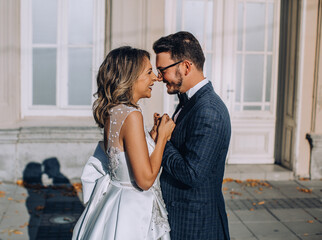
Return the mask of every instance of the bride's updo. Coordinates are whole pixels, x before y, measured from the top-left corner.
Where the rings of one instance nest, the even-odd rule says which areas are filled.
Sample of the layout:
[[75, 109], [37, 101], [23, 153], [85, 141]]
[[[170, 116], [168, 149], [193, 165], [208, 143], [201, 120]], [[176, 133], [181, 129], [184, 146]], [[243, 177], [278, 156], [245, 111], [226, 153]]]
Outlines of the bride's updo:
[[93, 104], [93, 115], [95, 120], [99, 127], [103, 128], [106, 120], [109, 115], [109, 110], [116, 105], [123, 104], [130, 106], [137, 107], [136, 105], [132, 103], [132, 88], [134, 83], [142, 72], [144, 68], [145, 58], [151, 59], [147, 51], [126, 46], [124, 46], [113, 50], [109, 53], [101, 65], [98, 72], [97, 79], [97, 92], [93, 95], [97, 98]]

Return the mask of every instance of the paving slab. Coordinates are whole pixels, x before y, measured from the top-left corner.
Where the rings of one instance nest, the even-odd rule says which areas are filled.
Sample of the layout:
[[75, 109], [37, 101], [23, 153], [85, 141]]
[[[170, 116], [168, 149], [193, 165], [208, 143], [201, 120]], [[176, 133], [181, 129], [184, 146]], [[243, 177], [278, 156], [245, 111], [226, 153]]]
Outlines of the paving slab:
[[279, 239], [283, 240], [288, 239], [286, 240], [291, 240], [295, 239], [298, 240], [299, 238], [285, 226], [279, 222], [269, 222], [265, 223], [259, 222], [247, 222], [249, 223], [245, 223], [245, 224], [254, 234], [258, 239], [272, 240]]
[[286, 222], [303, 221], [307, 221], [315, 219], [306, 211], [302, 209], [271, 209], [270, 212], [275, 216], [282, 222]]
[[322, 235], [320, 234], [306, 234], [300, 237], [304, 240], [320, 240], [322, 239]]
[[231, 223], [241, 222], [240, 221], [240, 219], [235, 215], [237, 214], [233, 213], [235, 212], [228, 209], [226, 210], [227, 214], [228, 222]]
[[322, 223], [312, 220], [310, 221], [305, 221], [287, 222], [283, 223], [290, 229], [297, 234], [297, 235], [302, 236], [306, 234], [312, 234], [321, 235], [322, 237]]
[[320, 208], [304, 208], [304, 210], [310, 214], [314, 219], [315, 217], [315, 220], [322, 222], [322, 207]]
[[308, 180], [302, 181], [304, 180], [300, 181], [302, 180], [296, 180], [297, 183], [307, 187], [310, 188], [322, 189], [322, 181], [320, 180]]
[[257, 239], [254, 235], [243, 223], [239, 222], [240, 223], [229, 223], [229, 228], [231, 240], [253, 240]]
[[248, 192], [244, 185], [242, 183], [232, 182], [227, 182], [223, 184], [223, 190], [224, 198], [227, 199], [250, 199], [254, 198], [254, 196]]
[[247, 223], [256, 222], [260, 222], [264, 224], [264, 223], [269, 222], [277, 222], [279, 221], [266, 210], [264, 209], [258, 209], [260, 210], [255, 210], [251, 211], [247, 210], [237, 210], [233, 212], [240, 218], [242, 222]]
[[316, 195], [315, 195], [310, 192], [305, 192], [305, 189], [311, 190], [308, 188], [306, 188], [294, 181], [269, 181], [270, 184], [275, 188], [280, 191], [282, 195], [286, 196], [288, 198], [316, 198]]

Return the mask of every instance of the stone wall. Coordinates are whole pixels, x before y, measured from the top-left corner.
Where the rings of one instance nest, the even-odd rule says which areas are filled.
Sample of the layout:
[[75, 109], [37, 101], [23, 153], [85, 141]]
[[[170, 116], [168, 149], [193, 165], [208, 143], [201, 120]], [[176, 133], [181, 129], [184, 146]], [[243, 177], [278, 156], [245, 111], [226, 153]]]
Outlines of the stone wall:
[[11, 129], [0, 129], [0, 181], [15, 181], [19, 179], [22, 179], [24, 170], [29, 163], [38, 163], [42, 164], [45, 159], [56, 159], [60, 165], [60, 172], [69, 179], [76, 179], [80, 177], [83, 168], [90, 155], [92, 155], [95, 149], [97, 142], [102, 139], [102, 135], [97, 127], [21, 127], [23, 128]]

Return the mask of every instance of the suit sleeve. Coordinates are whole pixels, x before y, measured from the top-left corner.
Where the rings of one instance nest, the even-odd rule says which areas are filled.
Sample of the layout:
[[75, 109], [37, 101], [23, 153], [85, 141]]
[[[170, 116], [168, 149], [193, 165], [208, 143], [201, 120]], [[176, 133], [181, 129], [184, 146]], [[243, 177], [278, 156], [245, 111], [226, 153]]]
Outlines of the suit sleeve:
[[175, 147], [171, 141], [167, 143], [163, 157], [163, 170], [168, 172], [175, 179], [189, 186], [197, 186], [203, 183], [209, 174], [213, 174], [213, 169], [216, 167], [217, 161], [225, 148], [224, 143], [228, 133], [220, 113], [214, 109], [209, 107], [210, 108], [199, 108], [189, 121], [187, 125], [187, 133], [184, 145], [184, 149], [180, 151]]

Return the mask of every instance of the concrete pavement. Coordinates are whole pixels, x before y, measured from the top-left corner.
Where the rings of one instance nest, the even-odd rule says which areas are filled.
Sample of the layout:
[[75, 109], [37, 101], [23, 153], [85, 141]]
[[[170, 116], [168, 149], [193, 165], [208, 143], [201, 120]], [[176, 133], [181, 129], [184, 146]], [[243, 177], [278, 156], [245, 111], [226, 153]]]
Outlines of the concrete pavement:
[[229, 181], [224, 184], [223, 189], [230, 228], [231, 240], [249, 240], [253, 239], [268, 240], [275, 240], [279, 239], [288, 240], [296, 239], [315, 240], [322, 240], [322, 181], [301, 181], [297, 180], [283, 181], [263, 181], [253, 180], [243, 181], [228, 179]]
[[[223, 189], [230, 228], [231, 240], [274, 239], [290, 240], [294, 239], [313, 240], [322, 239], [322, 181], [280, 180], [276, 181], [266, 180], [241, 180], [226, 177], [224, 182]], [[71, 232], [75, 222], [82, 212], [84, 208], [81, 202], [81, 190], [77, 180], [69, 184], [45, 186], [41, 185], [31, 186], [24, 186], [22, 182], [14, 183], [1, 182], [0, 187], [0, 240], [43, 239], [61, 239], [66, 240], [71, 238]]]

